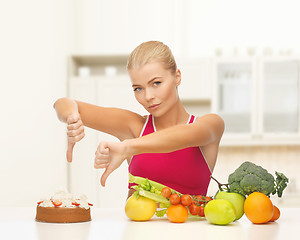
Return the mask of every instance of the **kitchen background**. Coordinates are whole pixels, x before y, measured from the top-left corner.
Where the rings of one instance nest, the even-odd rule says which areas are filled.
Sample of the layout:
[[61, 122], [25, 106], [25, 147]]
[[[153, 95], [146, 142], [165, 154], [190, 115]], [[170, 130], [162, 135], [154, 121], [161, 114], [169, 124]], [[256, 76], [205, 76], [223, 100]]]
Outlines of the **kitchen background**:
[[[273, 174], [276, 170], [286, 174], [291, 179], [282, 199], [272, 198], [278, 205], [288, 207], [300, 207], [300, 161], [299, 75], [300, 49], [300, 34], [297, 28], [300, 18], [296, 0], [275, 1], [203, 0], [113, 0], [109, 1], [99, 0], [13, 0], [0, 2], [1, 56], [0, 80], [1, 128], [0, 207], [33, 207], [39, 199], [47, 196], [62, 187], [76, 193], [85, 193], [97, 207], [123, 207], [127, 193], [127, 167], [126, 162], [111, 175], [105, 188], [100, 187], [99, 179], [103, 171], [93, 169], [93, 158], [98, 142], [104, 139], [116, 140], [109, 136], [86, 128], [86, 138], [75, 146], [73, 163], [69, 164], [65, 160], [66, 144], [66, 126], [58, 121], [52, 106], [57, 97], [68, 96], [104, 106], [116, 106], [133, 110], [145, 115], [144, 110], [135, 102], [125, 68], [127, 56], [139, 43], [150, 40], [164, 41], [172, 49], [182, 73], [183, 82], [180, 88], [180, 95], [184, 104], [191, 113], [198, 115], [215, 112], [224, 117], [226, 129], [213, 175], [225, 184], [228, 175], [246, 160], [259, 164]], [[208, 193], [213, 195], [218, 187], [212, 181]]]

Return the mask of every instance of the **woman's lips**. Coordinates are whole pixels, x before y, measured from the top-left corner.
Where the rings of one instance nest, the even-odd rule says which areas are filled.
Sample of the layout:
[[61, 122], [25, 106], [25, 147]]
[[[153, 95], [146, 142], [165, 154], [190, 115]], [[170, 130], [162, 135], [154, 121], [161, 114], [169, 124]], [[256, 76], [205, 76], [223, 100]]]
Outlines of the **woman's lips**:
[[154, 110], [158, 108], [160, 104], [154, 104], [148, 107], [152, 110]]

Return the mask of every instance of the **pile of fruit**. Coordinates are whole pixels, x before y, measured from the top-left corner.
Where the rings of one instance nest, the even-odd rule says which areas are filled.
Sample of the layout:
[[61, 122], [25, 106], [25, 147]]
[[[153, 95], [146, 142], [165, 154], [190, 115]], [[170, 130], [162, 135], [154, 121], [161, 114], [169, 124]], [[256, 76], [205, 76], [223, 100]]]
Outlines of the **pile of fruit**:
[[[172, 205], [167, 208], [166, 215], [167, 213], [167, 217], [171, 222], [182, 223], [180, 222], [185, 222], [189, 215], [189, 214], [194, 216], [205, 217], [204, 210], [205, 205], [210, 201], [212, 200], [212, 197], [204, 196], [200, 195], [192, 196], [188, 194], [186, 194], [172, 193], [172, 189], [168, 187], [164, 187], [161, 192], [162, 196], [163, 196], [169, 200], [171, 204]], [[162, 213], [164, 213], [164, 210], [162, 210]]]
[[[180, 223], [185, 222], [189, 216], [197, 217], [208, 220], [211, 224], [226, 225], [241, 218], [245, 214], [250, 221], [259, 224], [275, 221], [280, 217], [280, 212], [270, 199], [268, 195], [277, 193], [280, 198], [283, 191], [287, 185], [288, 179], [281, 173], [276, 172], [276, 180], [264, 169], [250, 162], [245, 162], [229, 176], [229, 184], [222, 184], [213, 178], [219, 185], [219, 190], [213, 198], [208, 196], [183, 194], [162, 184], [140, 177], [129, 175], [129, 182], [138, 184], [132, 187], [137, 191], [126, 201], [125, 212], [128, 217], [135, 221], [146, 221], [152, 218], [155, 214], [159, 217], [166, 216], [171, 222]], [[222, 188], [226, 185], [226, 189]], [[257, 181], [258, 178], [261, 182]]]

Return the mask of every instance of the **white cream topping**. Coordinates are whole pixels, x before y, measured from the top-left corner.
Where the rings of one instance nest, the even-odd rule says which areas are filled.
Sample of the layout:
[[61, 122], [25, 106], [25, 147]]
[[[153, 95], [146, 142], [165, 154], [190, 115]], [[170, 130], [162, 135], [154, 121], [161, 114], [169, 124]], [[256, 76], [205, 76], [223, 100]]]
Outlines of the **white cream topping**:
[[77, 207], [76, 204], [77, 206], [82, 208], [89, 209], [90, 207], [88, 203], [87, 198], [85, 195], [77, 196], [75, 196], [65, 190], [62, 189], [58, 191], [49, 198], [41, 199], [40, 202], [39, 206], [42, 207], [54, 207], [56, 206], [52, 203], [58, 203], [58, 204], [62, 203], [59, 207], [73, 208]]

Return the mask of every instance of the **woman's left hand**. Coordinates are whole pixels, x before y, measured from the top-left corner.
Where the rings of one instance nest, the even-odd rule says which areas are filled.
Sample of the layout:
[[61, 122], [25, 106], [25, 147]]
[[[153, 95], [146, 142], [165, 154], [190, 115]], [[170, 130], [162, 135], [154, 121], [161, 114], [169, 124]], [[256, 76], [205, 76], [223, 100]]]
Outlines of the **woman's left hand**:
[[109, 175], [122, 164], [125, 159], [127, 159], [126, 152], [126, 146], [124, 142], [101, 142], [98, 147], [96, 153], [95, 151], [95, 156], [94, 167], [97, 169], [101, 169], [105, 168], [104, 174], [103, 172], [100, 182], [104, 188], [106, 180]]

